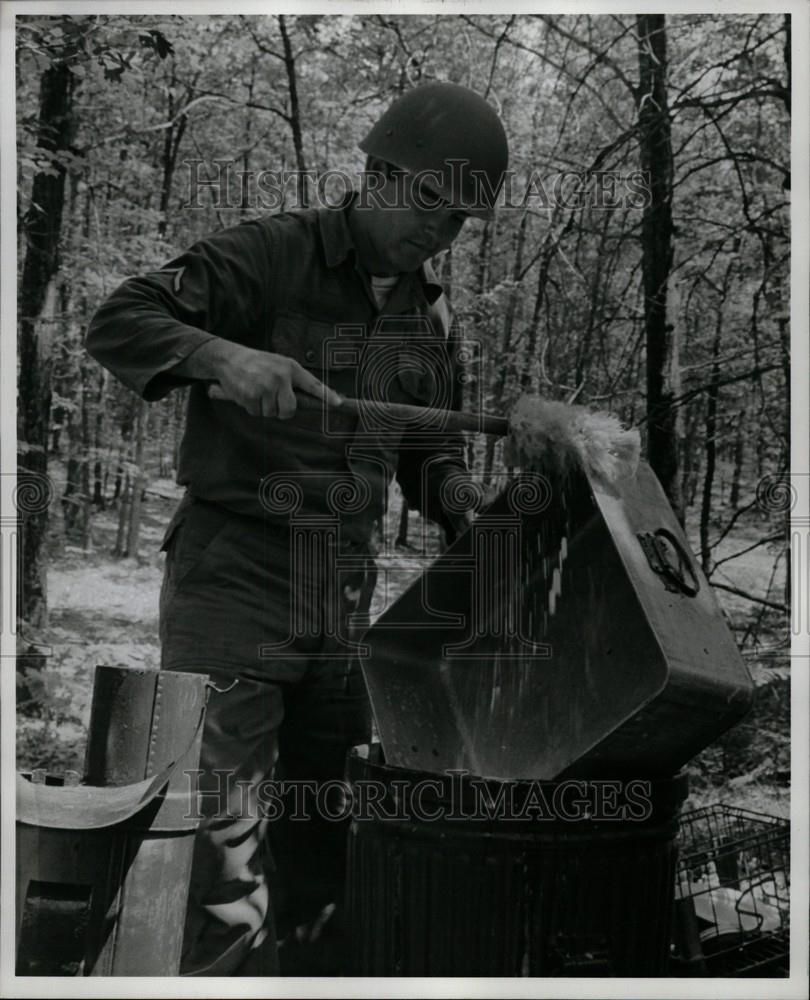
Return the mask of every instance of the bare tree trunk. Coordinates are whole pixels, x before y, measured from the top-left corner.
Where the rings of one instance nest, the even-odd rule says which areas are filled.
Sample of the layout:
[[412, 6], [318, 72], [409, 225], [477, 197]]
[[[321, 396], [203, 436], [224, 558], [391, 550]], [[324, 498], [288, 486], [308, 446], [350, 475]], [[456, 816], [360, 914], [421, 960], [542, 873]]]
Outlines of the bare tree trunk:
[[114, 503], [120, 500], [122, 496], [122, 490], [125, 484], [124, 481], [125, 476], [123, 467], [124, 455], [124, 443], [122, 439], [119, 444], [113, 493], [113, 501]]
[[648, 458], [678, 516], [682, 519], [683, 509], [678, 473], [676, 425], [673, 394], [667, 380], [671, 342], [671, 328], [667, 320], [667, 294], [673, 254], [672, 189], [673, 171], [670, 122], [668, 109], [666, 23], [664, 14], [637, 15], [638, 47], [640, 80], [637, 92], [641, 161], [641, 168], [649, 175], [650, 197], [642, 216], [642, 263], [646, 344], [646, 366]]
[[[162, 159], [162, 179], [159, 205], [160, 213], [158, 224], [158, 235], [164, 238], [167, 230], [169, 207], [175, 169], [180, 146], [186, 129], [188, 120], [185, 115], [181, 115], [177, 122], [173, 121], [175, 110], [175, 104], [174, 93], [177, 81], [175, 75], [174, 63], [172, 58], [171, 84], [167, 97], [167, 110], [168, 120], [174, 123], [164, 133]], [[183, 99], [187, 102], [193, 95], [193, 89]]]
[[81, 527], [79, 539], [83, 549], [87, 550], [89, 543], [89, 533], [91, 504], [90, 483], [90, 457], [91, 443], [90, 420], [91, 416], [89, 403], [91, 375], [86, 354], [83, 354], [81, 366], [81, 459], [80, 480], [81, 502]]
[[520, 378], [520, 385], [523, 392], [529, 391], [532, 387], [532, 376], [534, 368], [538, 361], [538, 344], [540, 321], [543, 305], [545, 301], [550, 265], [557, 242], [546, 236], [546, 246], [540, 258], [537, 285], [532, 315], [529, 328], [527, 348]]
[[[496, 368], [491, 391], [491, 402], [495, 412], [500, 412], [505, 398], [509, 377], [515, 367], [508, 359], [509, 348], [511, 344], [520, 295], [520, 287], [519, 283], [523, 268], [523, 254], [529, 217], [528, 212], [524, 212], [515, 235], [515, 253], [511, 277], [514, 283], [508, 299], [501, 340], [499, 356], [494, 359]], [[491, 478], [496, 441], [494, 435], [489, 435], [486, 440], [483, 476], [484, 483], [488, 484]]]
[[66, 481], [61, 500], [65, 538], [71, 541], [75, 540], [76, 526], [78, 519], [78, 502], [80, 471], [80, 446], [75, 414], [71, 413], [67, 417], [68, 457], [66, 465]]
[[120, 487], [120, 506], [118, 516], [117, 534], [113, 554], [117, 557], [123, 557], [127, 555], [127, 536], [130, 519], [131, 500], [132, 494], [129, 474], [127, 472]]
[[[87, 295], [81, 295], [77, 303], [74, 299], [72, 282], [63, 279], [59, 284], [60, 316], [60, 342], [67, 369], [62, 372], [62, 381], [68, 388], [60, 388], [60, 394], [72, 393], [72, 405], [67, 413], [68, 456], [65, 487], [62, 497], [63, 521], [66, 540], [79, 543], [86, 548], [88, 537], [88, 471], [89, 451], [88, 428], [88, 374], [86, 354], [76, 349], [82, 338], [73, 317], [76, 313], [87, 315]], [[89, 194], [85, 199], [80, 225], [77, 217], [79, 174], [73, 170], [69, 176], [69, 197], [66, 212], [70, 234], [62, 243], [69, 253], [75, 255], [89, 235]]]
[[[250, 149], [252, 137], [253, 114], [251, 108], [247, 106], [245, 110], [246, 118], [243, 138], [244, 150], [242, 158], [242, 168], [245, 179], [242, 189], [242, 196], [239, 210], [243, 217], [250, 207], [250, 199], [248, 181], [250, 166]], [[256, 57], [255, 53], [251, 58], [249, 79], [247, 87], [247, 101], [249, 105], [254, 99], [254, 94], [256, 71]]]
[[697, 442], [697, 429], [700, 421], [698, 405], [697, 403], [688, 408], [684, 432], [681, 443], [681, 491], [685, 509], [693, 506], [697, 489], [699, 448]]
[[104, 509], [106, 505], [106, 485], [107, 471], [105, 467], [107, 463], [102, 463], [101, 458], [105, 434], [104, 407], [106, 388], [106, 371], [99, 366], [98, 381], [98, 387], [96, 397], [96, 408], [94, 422], [94, 446], [95, 456], [93, 468], [93, 505], [99, 509]]
[[[470, 341], [470, 377], [466, 384], [462, 401], [462, 409], [472, 410], [481, 395], [488, 375], [487, 358], [481, 347], [483, 328], [480, 312], [476, 311], [471, 316], [475, 335]], [[482, 228], [478, 249], [474, 293], [479, 300], [486, 290], [489, 270], [488, 263], [493, 225], [492, 221], [487, 221]], [[475, 436], [471, 434], [467, 440], [467, 449], [466, 460], [469, 468], [474, 469], [476, 459]]]
[[785, 38], [783, 46], [783, 56], [785, 64], [786, 74], [786, 83], [783, 89], [783, 97], [787, 112], [791, 115], [791, 84], [792, 78], [791, 55], [791, 15], [786, 13], [783, 17], [783, 25], [785, 33]]
[[593, 338], [595, 330], [604, 319], [600, 312], [599, 300], [603, 290], [603, 273], [611, 214], [604, 212], [593, 277], [590, 283], [590, 292], [586, 324], [582, 335], [577, 344], [574, 379], [574, 384], [578, 389], [585, 385], [593, 361]]
[[709, 538], [713, 488], [716, 463], [717, 441], [717, 405], [719, 393], [720, 368], [719, 359], [722, 324], [722, 315], [723, 303], [720, 302], [712, 352], [713, 360], [711, 382], [707, 391], [707, 406], [705, 422], [705, 448], [706, 462], [704, 474], [700, 519], [700, 538], [701, 560], [703, 571], [708, 575], [711, 568], [711, 556]]
[[82, 365], [79, 375], [74, 409], [69, 415], [67, 424], [69, 451], [66, 473], [66, 485], [62, 497], [63, 517], [66, 539], [81, 544], [85, 549], [88, 543], [89, 499], [88, 422], [86, 398], [87, 390], [85, 382], [86, 368]]
[[[64, 206], [66, 169], [55, 161], [50, 171], [37, 173], [34, 178], [29, 208], [22, 222], [26, 251], [19, 291], [19, 334], [18, 437], [25, 445], [19, 460], [19, 474], [28, 473], [44, 484], [48, 472], [47, 454], [51, 399], [51, 349], [55, 296], [54, 281], [59, 265], [58, 252]], [[44, 542], [48, 524], [48, 514], [46, 509], [24, 512], [21, 525], [21, 570], [18, 592], [18, 615], [35, 625], [45, 624], [47, 617], [47, 591]], [[75, 130], [71, 107], [74, 78], [66, 64], [57, 62], [43, 73], [40, 84], [38, 132], [38, 147], [52, 153], [68, 150]]]
[[303, 143], [299, 102], [297, 87], [297, 77], [295, 59], [284, 15], [277, 15], [284, 51], [284, 62], [287, 75], [290, 103], [290, 110], [289, 121], [291, 129], [298, 173], [298, 207], [303, 208], [308, 207], [307, 171]]
[[73, 388], [74, 394], [72, 405], [62, 407], [64, 424], [68, 445], [65, 484], [61, 499], [65, 540], [76, 541], [76, 528], [79, 521], [79, 503], [82, 453], [81, 448], [77, 393], [81, 391], [81, 385], [75, 360], [69, 347], [69, 326], [67, 318], [72, 310], [66, 282], [60, 281], [58, 287], [60, 339], [65, 348], [63, 353], [68, 366], [67, 371], [61, 372], [62, 377], [54, 376], [59, 394], [66, 394], [64, 383], [70, 384]]
[[745, 441], [747, 408], [743, 407], [739, 412], [737, 419], [737, 431], [734, 444], [733, 457], [734, 468], [731, 487], [730, 504], [733, 510], [737, 510], [739, 503], [741, 482], [745, 456]]
[[132, 480], [131, 469], [133, 464], [132, 439], [137, 409], [141, 401], [133, 394], [129, 411], [121, 418], [119, 458], [116, 476], [114, 498], [119, 500], [118, 525], [116, 541], [113, 554], [120, 558], [126, 557], [129, 551], [128, 540], [131, 516], [132, 496]]
[[64, 428], [67, 417], [65, 409], [60, 406], [55, 406], [52, 411], [51, 421], [52, 433], [51, 439], [50, 454], [58, 458], [60, 453], [61, 433]]

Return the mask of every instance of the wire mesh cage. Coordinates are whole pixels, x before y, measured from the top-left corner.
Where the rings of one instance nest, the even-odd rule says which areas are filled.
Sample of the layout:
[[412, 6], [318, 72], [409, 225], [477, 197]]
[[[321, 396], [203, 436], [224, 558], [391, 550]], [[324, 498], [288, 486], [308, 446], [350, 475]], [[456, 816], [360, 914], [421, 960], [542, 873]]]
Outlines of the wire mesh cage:
[[677, 872], [672, 972], [676, 975], [697, 975], [723, 977], [788, 976], [789, 970], [790, 828], [785, 819], [723, 804], [715, 804], [681, 816], [680, 859]]

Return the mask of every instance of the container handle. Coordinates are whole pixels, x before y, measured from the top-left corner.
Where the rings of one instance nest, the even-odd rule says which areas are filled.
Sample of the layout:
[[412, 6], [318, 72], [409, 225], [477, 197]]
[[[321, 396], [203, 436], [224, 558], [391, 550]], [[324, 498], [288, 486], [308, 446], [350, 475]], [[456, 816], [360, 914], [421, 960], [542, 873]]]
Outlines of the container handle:
[[[673, 592], [679, 592], [689, 597], [696, 596], [700, 588], [700, 580], [689, 553], [673, 532], [666, 528], [658, 528], [654, 533], [640, 532], [637, 536], [653, 571], [662, 577], [666, 588]], [[677, 565], [671, 561], [671, 549], [677, 556]]]

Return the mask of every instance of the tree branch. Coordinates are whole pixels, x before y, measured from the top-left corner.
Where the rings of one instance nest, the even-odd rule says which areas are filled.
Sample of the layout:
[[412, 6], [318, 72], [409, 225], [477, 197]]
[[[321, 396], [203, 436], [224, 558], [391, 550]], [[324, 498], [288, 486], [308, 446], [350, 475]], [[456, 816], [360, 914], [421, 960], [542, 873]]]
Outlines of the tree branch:
[[624, 30], [618, 37], [611, 40], [605, 48], [600, 49], [574, 34], [563, 29], [559, 23], [559, 16], [537, 15], [532, 15], [554, 31], [574, 44], [586, 50], [594, 57], [596, 62], [604, 64], [612, 70], [617, 79], [621, 80], [635, 100], [637, 93], [637, 87], [627, 76], [616, 62], [607, 56], [607, 52], [612, 48], [614, 44], [627, 34], [628, 29]]
[[712, 563], [712, 573], [722, 565], [739, 557], [761, 546], [775, 542], [780, 541], [784, 542], [785, 536], [783, 532], [772, 535], [758, 541], [747, 547], [717, 561]]
[[784, 613], [788, 614], [788, 608], [784, 605], [764, 599], [748, 593], [737, 588], [723, 584], [711, 582], [710, 584], [712, 588], [722, 590], [734, 594], [754, 603], [758, 603]]

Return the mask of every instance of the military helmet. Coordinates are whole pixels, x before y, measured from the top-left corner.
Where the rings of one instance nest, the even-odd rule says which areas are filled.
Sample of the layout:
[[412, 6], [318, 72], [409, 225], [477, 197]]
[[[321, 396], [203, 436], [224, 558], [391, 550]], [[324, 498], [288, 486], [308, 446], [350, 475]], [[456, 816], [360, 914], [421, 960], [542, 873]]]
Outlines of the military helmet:
[[390, 106], [359, 144], [364, 152], [415, 174], [425, 171], [433, 172], [439, 192], [449, 203], [477, 216], [487, 218], [492, 215], [508, 164], [508, 147], [504, 128], [496, 112], [484, 98], [468, 88], [450, 83], [439, 82], [420, 85], [408, 91]]

